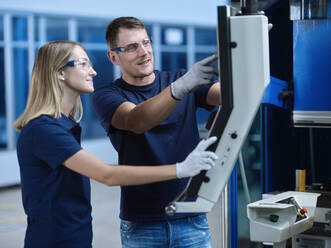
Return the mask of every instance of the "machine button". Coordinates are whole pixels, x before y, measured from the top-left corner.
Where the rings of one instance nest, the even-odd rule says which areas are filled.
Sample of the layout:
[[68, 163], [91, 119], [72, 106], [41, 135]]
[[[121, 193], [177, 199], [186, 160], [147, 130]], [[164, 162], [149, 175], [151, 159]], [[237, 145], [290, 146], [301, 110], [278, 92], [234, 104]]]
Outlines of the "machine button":
[[272, 222], [277, 222], [279, 218], [279, 216], [274, 214], [272, 214], [269, 216], [269, 220]]
[[236, 139], [238, 136], [236, 132], [232, 132], [234, 133], [231, 133], [231, 137], [232, 139]]

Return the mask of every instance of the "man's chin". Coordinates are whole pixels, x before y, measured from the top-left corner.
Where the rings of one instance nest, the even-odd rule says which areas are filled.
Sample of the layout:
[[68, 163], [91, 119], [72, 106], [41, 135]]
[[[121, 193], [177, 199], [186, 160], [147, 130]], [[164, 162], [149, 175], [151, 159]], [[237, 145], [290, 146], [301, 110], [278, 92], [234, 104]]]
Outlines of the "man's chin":
[[136, 76], [140, 78], [147, 77], [148, 77], [154, 74], [154, 70], [151, 70], [147, 72], [143, 72], [139, 73], [140, 74]]

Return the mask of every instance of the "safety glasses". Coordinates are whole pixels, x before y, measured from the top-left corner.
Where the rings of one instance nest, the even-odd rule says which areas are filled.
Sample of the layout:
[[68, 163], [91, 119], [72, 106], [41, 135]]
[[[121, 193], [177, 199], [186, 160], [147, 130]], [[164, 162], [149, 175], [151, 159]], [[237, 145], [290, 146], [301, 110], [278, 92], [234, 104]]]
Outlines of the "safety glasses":
[[140, 42], [136, 42], [130, 43], [124, 46], [113, 48], [112, 47], [111, 51], [125, 52], [128, 53], [132, 53], [136, 52], [139, 47], [140, 43], [143, 47], [147, 48], [151, 46], [151, 38], [147, 38], [145, 39], [144, 39]]

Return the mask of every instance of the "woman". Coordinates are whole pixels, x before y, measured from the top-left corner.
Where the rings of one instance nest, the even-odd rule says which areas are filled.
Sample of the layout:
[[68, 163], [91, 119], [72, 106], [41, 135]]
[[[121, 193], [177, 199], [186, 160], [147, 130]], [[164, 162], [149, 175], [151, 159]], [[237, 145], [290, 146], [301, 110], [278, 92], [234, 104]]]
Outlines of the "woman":
[[55, 41], [42, 46], [38, 51], [31, 78], [29, 94], [26, 108], [22, 115], [14, 123], [15, 129], [21, 131], [17, 145], [17, 154], [20, 168], [23, 203], [28, 222], [25, 239], [25, 247], [42, 248], [54, 247], [59, 248], [69, 248], [76, 247], [83, 248], [92, 246], [92, 233], [90, 195], [90, 186], [89, 177], [107, 185], [136, 185], [197, 175], [201, 170], [209, 169], [214, 165], [217, 157], [214, 153], [204, 150], [211, 144], [215, 142], [215, 137], [199, 143], [196, 149], [181, 163], [161, 166], [109, 166], [80, 147], [80, 139], [81, 129], [78, 123], [82, 116], [82, 106], [80, 98], [80, 94], [93, 92], [93, 77], [97, 74], [94, 70], [85, 50], [80, 44], [70, 41]]

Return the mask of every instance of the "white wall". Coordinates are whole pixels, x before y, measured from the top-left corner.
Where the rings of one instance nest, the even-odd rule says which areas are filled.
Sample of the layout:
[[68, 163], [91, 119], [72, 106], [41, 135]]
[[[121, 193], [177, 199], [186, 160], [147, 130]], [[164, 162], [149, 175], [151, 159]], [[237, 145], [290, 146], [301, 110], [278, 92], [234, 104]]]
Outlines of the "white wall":
[[16, 150], [12, 150], [14, 151], [0, 151], [0, 187], [18, 184], [20, 183], [20, 180], [19, 167], [17, 159]]
[[122, 0], [118, 1], [112, 0], [0, 0], [0, 10], [3, 11], [17, 10], [38, 13], [49, 13], [71, 15], [77, 15], [106, 17], [111, 19], [120, 16], [135, 16], [146, 21], [186, 24], [211, 25], [216, 24], [216, 16], [217, 18], [216, 6], [226, 4], [229, 0], [199, 0], [201, 1], [191, 0]]

